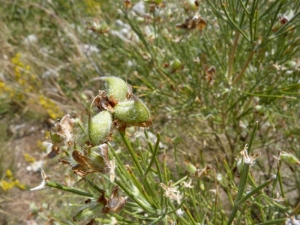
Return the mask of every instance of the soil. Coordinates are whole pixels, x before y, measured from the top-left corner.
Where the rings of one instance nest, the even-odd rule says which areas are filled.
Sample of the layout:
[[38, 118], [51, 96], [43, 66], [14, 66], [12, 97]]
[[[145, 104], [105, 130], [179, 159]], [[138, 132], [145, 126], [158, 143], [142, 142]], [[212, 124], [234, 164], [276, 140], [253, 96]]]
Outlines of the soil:
[[24, 184], [26, 186], [26, 190], [21, 190], [15, 187], [7, 191], [0, 190], [0, 224], [6, 225], [15, 224], [28, 224], [32, 225], [37, 224], [33, 219], [32, 212], [30, 208], [30, 204], [35, 202], [39, 208], [42, 203], [40, 194], [42, 193], [30, 191], [30, 188], [34, 187], [40, 184], [41, 180], [41, 176], [39, 171], [29, 171], [30, 167], [30, 163], [25, 160], [24, 155], [25, 153], [35, 158], [36, 162], [44, 158], [44, 154], [37, 148], [37, 140], [43, 140], [44, 134], [42, 126], [35, 124], [15, 124], [9, 126], [8, 133], [10, 139], [7, 143], [2, 143], [0, 150], [1, 155], [3, 156], [1, 160], [2, 162], [1, 168], [3, 173], [8, 169], [9, 169], [13, 172], [14, 178], [19, 180], [20, 184]]

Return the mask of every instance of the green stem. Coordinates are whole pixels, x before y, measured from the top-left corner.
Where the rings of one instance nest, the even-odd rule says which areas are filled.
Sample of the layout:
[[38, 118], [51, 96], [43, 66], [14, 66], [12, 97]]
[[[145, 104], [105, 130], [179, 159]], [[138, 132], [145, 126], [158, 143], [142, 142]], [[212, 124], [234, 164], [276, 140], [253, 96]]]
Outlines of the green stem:
[[49, 181], [45, 184], [50, 187], [59, 189], [65, 191], [77, 194], [78, 195], [84, 196], [87, 197], [95, 197], [92, 194], [76, 189], [65, 186], [54, 182]]
[[[227, 225], [231, 225], [235, 217], [238, 210], [239, 204], [240, 201], [243, 196], [244, 191], [247, 183], [248, 175], [250, 168], [251, 165], [248, 163], [244, 163], [244, 165], [241, 176], [240, 183], [238, 188], [238, 192], [234, 205], [232, 212], [228, 221]], [[248, 154], [250, 153], [254, 139], [258, 126], [258, 122], [256, 122], [256, 124], [253, 130], [248, 148]]]
[[286, 222], [286, 219], [276, 219], [278, 220], [274, 220], [261, 223], [255, 225], [271, 225], [278, 224], [282, 224]]
[[126, 136], [125, 131], [121, 131], [121, 129], [119, 132], [123, 141], [125, 144], [133, 160], [135, 165], [138, 170], [140, 175], [143, 176], [144, 173], [142, 168], [136, 156], [136, 154], [133, 149], [129, 141]]
[[246, 70], [250, 62], [251, 61], [255, 51], [253, 49], [250, 53], [250, 54], [241, 71], [238, 75], [234, 80], [231, 85], [234, 85], [239, 79], [240, 81], [240, 79], [244, 74], [244, 73]]
[[280, 188], [281, 194], [282, 197], [285, 198], [285, 196], [282, 183], [282, 179], [280, 171], [281, 163], [281, 161], [279, 161], [278, 170], [277, 174]]
[[235, 204], [239, 205], [246, 201], [247, 199], [256, 194], [262, 189], [267, 186], [271, 183], [272, 183], [274, 179], [271, 179], [269, 180], [257, 187], [246, 195], [239, 201]]
[[126, 187], [123, 183], [118, 181], [117, 179], [115, 182], [118, 186], [120, 186], [123, 191], [136, 203], [142, 208], [145, 212], [153, 214], [154, 212], [154, 210], [149, 206], [151, 205], [147, 206], [138, 198], [138, 197], [134, 195], [132, 191]]
[[[146, 177], [152, 166], [152, 165], [156, 159], [157, 153], [158, 153], [158, 149], [160, 141], [160, 135], [158, 132], [157, 137], [157, 139], [154, 150], [152, 154], [153, 154], [150, 162], [147, 169], [146, 170], [145, 175], [144, 173], [144, 177]], [[159, 168], [157, 164], [157, 168], [159, 171]], [[160, 178], [160, 182], [162, 180], [161, 177]], [[160, 177], [162, 175], [159, 174]], [[151, 148], [153, 147], [151, 146], [150, 146]]]
[[237, 46], [240, 34], [239, 32], [236, 32], [235, 38], [233, 43], [233, 47], [230, 56], [229, 54], [228, 65], [229, 65], [228, 68], [228, 80], [229, 84], [231, 82], [232, 72], [234, 64], [234, 60]]

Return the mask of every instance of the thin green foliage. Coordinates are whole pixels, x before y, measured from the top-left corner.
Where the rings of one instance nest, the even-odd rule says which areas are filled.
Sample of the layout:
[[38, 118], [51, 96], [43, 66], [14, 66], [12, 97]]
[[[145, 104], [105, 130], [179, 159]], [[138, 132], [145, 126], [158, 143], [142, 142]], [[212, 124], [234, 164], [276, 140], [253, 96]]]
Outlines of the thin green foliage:
[[[162, 4], [146, 1], [117, 1], [108, 4], [102, 1], [11, 1], [3, 1], [1, 10], [0, 36], [3, 41], [1, 66], [3, 70], [0, 79], [1, 105], [0, 114], [8, 119], [15, 114], [29, 114], [31, 119], [44, 118], [58, 119], [65, 113], [77, 115], [76, 144], [61, 146], [60, 153], [73, 169], [72, 152], [80, 153], [91, 152], [91, 147], [87, 144], [86, 119], [93, 98], [104, 85], [94, 77], [107, 75], [121, 77], [133, 86], [134, 93], [146, 102], [151, 112], [153, 123], [151, 129], [130, 128], [113, 133], [113, 140], [109, 145], [108, 159], [115, 162], [115, 180], [111, 179], [110, 174], [94, 173], [70, 175], [67, 183], [64, 176], [55, 176], [46, 186], [90, 198], [85, 201], [67, 196], [64, 200], [65, 206], [69, 201], [76, 206], [66, 210], [69, 216], [64, 218], [64, 212], [55, 217], [56, 205], [62, 205], [53, 193], [46, 197], [55, 199], [52, 209], [46, 217], [44, 212], [37, 212], [40, 224], [45, 222], [48, 217], [62, 224], [73, 224], [72, 218], [89, 222], [93, 219], [98, 223], [141, 224], [281, 224], [298, 213], [296, 200], [299, 196], [299, 164], [283, 161], [280, 157], [280, 151], [286, 151], [299, 160], [299, 55], [300, 2], [296, 1], [218, 0], [200, 1], [198, 6], [192, 1], [168, 1]], [[110, 198], [116, 185], [119, 189], [118, 196], [127, 200], [124, 209], [117, 212], [101, 213], [103, 197]], [[51, 168], [44, 168], [49, 173], [60, 173]], [[62, 169], [65, 174], [70, 174], [70, 166]]]

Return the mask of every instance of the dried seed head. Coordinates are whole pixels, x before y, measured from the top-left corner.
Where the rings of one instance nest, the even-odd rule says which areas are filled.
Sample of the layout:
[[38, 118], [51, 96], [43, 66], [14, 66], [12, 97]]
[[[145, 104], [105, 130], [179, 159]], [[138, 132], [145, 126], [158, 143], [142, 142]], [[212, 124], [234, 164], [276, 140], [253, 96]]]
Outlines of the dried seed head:
[[283, 25], [285, 25], [288, 21], [289, 23], [289, 20], [287, 16], [285, 16], [281, 15], [279, 19], [279, 22]]
[[211, 169], [211, 167], [209, 166], [204, 167], [206, 168], [201, 169], [197, 169], [197, 170], [195, 174], [196, 177], [201, 178], [205, 176], [207, 176]]
[[124, 5], [126, 9], [128, 9], [132, 7], [132, 4], [130, 0], [124, 0]]
[[185, 29], [190, 30], [196, 29], [196, 28], [200, 31], [201, 31], [205, 28], [207, 23], [206, 22], [204, 19], [196, 15], [192, 17], [186, 19], [185, 22], [177, 24], [176, 25], [177, 28]]
[[126, 199], [123, 197], [119, 197], [118, 194], [118, 187], [115, 187], [112, 191], [112, 193], [109, 199], [108, 199], [106, 204], [102, 210], [102, 213], [115, 213], [119, 212], [124, 208], [126, 203]]
[[73, 135], [73, 131], [74, 119], [70, 118], [70, 116], [71, 115], [67, 114], [60, 120], [59, 124], [55, 124], [57, 132], [53, 134], [51, 134], [51, 140], [56, 143], [58, 143], [62, 141], [63, 139], [65, 142], [69, 142], [72, 139]]

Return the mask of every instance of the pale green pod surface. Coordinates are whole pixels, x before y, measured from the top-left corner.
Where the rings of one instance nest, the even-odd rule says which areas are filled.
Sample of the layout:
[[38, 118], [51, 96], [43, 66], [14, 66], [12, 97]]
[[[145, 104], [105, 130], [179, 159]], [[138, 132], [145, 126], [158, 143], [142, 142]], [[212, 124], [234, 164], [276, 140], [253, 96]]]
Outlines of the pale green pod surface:
[[176, 58], [177, 59], [173, 60], [170, 64], [170, 67], [172, 71], [175, 71], [181, 68], [182, 68], [182, 64], [180, 60]]
[[280, 151], [280, 159], [286, 163], [290, 165], [292, 164], [296, 164], [300, 165], [300, 162], [298, 158], [292, 154], [282, 151], [281, 153]]
[[150, 117], [150, 113], [148, 109], [144, 103], [139, 99], [133, 95], [133, 100], [126, 101], [122, 102], [119, 102], [114, 108], [114, 116], [118, 119], [124, 122], [129, 123], [142, 123], [147, 121]]
[[194, 175], [197, 171], [197, 167], [193, 164], [187, 161], [185, 162], [186, 166], [186, 170], [191, 174]]
[[108, 96], [109, 98], [112, 94], [114, 98], [114, 99], [118, 101], [118, 102], [125, 101], [127, 97], [128, 90], [128, 86], [126, 82], [120, 78], [111, 76], [112, 77], [104, 77], [100, 78], [105, 81], [106, 81], [106, 86], [108, 94]]
[[108, 111], [101, 111], [101, 112], [93, 117], [92, 118], [89, 122], [89, 126], [88, 131], [90, 140], [94, 145], [98, 145], [104, 142], [109, 135], [110, 132], [112, 127], [112, 116], [110, 112]]
[[185, 2], [186, 8], [190, 10], [195, 11], [198, 9], [198, 4], [196, 0], [186, 0]]

